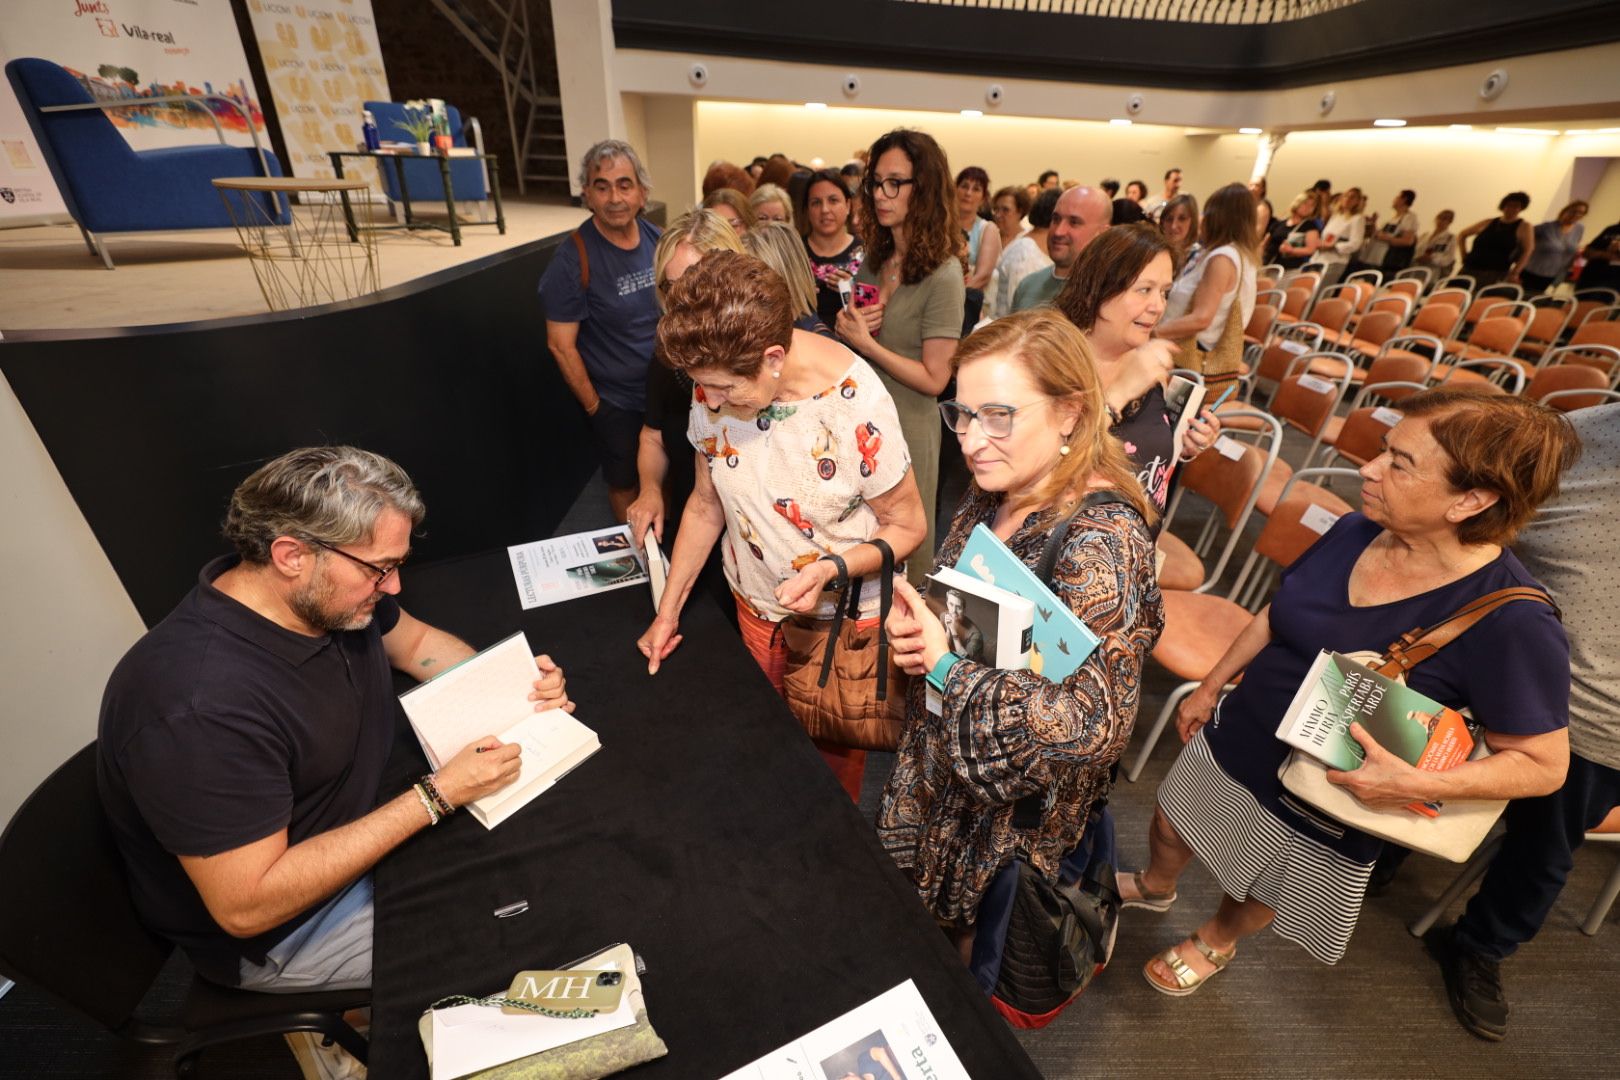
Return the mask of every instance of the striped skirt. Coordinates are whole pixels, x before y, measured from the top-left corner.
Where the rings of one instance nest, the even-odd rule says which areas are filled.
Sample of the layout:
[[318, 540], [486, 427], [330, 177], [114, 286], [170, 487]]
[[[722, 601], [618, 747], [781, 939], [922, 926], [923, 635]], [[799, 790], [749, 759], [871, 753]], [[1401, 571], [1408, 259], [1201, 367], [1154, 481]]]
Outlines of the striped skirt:
[[[1277, 912], [1272, 928], [1281, 936], [1301, 946], [1315, 958], [1330, 965], [1342, 958], [1357, 921], [1372, 866], [1350, 859], [1294, 828], [1259, 803], [1250, 791], [1230, 777], [1214, 759], [1201, 730], [1184, 748], [1158, 790], [1158, 803], [1180, 837], [1212, 872], [1226, 894], [1238, 900], [1254, 898]], [[1287, 797], [1292, 809], [1330, 834], [1342, 834], [1346, 827]]]

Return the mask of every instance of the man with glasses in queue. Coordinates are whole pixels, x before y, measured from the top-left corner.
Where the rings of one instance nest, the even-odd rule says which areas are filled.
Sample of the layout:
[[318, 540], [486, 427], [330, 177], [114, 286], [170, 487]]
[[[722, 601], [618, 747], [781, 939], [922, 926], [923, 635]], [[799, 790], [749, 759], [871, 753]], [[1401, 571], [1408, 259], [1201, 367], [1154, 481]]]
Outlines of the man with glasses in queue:
[[[518, 777], [520, 747], [484, 737], [403, 793], [379, 790], [397, 719], [390, 667], [424, 680], [474, 653], [466, 643], [405, 613], [396, 600], [413, 530], [426, 513], [420, 494], [398, 464], [368, 451], [340, 446], [297, 449], [262, 466], [234, 491], [223, 529], [237, 554], [215, 559], [175, 610], [134, 645], [114, 670], [104, 695], [98, 733], [98, 789], [127, 870], [135, 907], [147, 927], [184, 949], [201, 975], [224, 985], [269, 992], [301, 992], [370, 986], [372, 966], [371, 868], [388, 852], [455, 809], [506, 785]], [[338, 1048], [302, 1033], [287, 1037], [307, 1076], [364, 1076], [361, 1067]], [[536, 709], [571, 708], [560, 668], [541, 655], [532, 694]]]

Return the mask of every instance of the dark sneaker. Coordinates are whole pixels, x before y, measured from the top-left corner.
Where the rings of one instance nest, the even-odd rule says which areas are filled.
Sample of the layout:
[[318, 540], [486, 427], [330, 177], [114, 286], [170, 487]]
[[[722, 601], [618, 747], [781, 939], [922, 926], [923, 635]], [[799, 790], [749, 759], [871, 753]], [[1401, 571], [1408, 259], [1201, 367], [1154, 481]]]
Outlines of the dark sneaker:
[[1426, 949], [1441, 967], [1451, 1006], [1460, 1023], [1472, 1034], [1488, 1041], [1500, 1041], [1506, 1036], [1509, 1007], [1502, 990], [1499, 961], [1479, 955], [1456, 944], [1453, 926], [1432, 928], [1423, 938]]

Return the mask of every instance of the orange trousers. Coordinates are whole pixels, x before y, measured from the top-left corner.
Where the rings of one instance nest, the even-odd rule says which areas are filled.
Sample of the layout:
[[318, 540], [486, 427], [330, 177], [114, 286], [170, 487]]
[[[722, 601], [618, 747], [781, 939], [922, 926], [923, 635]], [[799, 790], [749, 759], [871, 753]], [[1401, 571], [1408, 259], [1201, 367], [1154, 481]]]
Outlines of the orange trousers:
[[[787, 652], [785, 640], [778, 624], [756, 616], [741, 599], [736, 598], [738, 618], [744, 644], [778, 693], [783, 695]], [[859, 803], [866, 754], [864, 750], [834, 745], [820, 740], [812, 740], [828, 765], [853, 802]], [[877, 620], [863, 620], [857, 624], [863, 628]]]

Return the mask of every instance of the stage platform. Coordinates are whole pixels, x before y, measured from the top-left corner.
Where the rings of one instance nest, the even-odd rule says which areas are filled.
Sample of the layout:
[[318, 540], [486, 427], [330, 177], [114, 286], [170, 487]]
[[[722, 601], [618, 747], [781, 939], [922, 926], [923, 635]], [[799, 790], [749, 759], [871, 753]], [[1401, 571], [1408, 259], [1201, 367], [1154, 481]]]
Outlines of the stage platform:
[[[87, 249], [76, 226], [65, 224], [0, 230], [0, 333], [25, 330], [86, 329], [151, 325], [264, 314], [268, 311], [249, 263], [232, 229], [114, 234], [108, 243], [118, 269], [109, 272]], [[381, 232], [377, 241], [380, 282], [384, 289], [573, 229], [587, 216], [584, 209], [559, 200], [509, 199], [505, 203], [507, 233], [501, 236], [493, 225], [463, 225], [461, 247], [454, 246], [448, 234], [432, 230]], [[432, 220], [431, 210], [420, 215]]]

